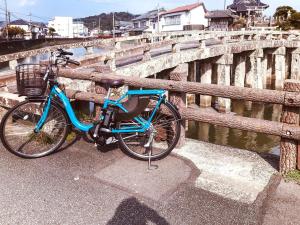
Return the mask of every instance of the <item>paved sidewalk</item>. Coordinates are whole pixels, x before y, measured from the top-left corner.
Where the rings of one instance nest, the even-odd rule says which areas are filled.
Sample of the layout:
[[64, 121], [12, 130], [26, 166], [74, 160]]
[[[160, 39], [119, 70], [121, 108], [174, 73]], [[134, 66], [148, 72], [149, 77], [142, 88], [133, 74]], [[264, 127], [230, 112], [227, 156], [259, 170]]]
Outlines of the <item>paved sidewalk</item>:
[[16, 157], [0, 147], [0, 224], [118, 224], [122, 225], [167, 224], [177, 225], [196, 224], [259, 224], [262, 219], [258, 211], [256, 203], [246, 204], [228, 199], [193, 186], [200, 172], [191, 162], [174, 156], [170, 156], [164, 160], [155, 163], [159, 169], [151, 171], [147, 171], [147, 163], [132, 159], [123, 154], [119, 149], [106, 150], [106, 152], [99, 152], [90, 144], [78, 142], [74, 146], [45, 158], [33, 160], [26, 160]]
[[264, 220], [263, 221], [263, 225], [300, 225], [300, 185], [292, 182], [286, 182], [282, 180], [275, 193], [269, 200], [266, 205], [265, 212]]

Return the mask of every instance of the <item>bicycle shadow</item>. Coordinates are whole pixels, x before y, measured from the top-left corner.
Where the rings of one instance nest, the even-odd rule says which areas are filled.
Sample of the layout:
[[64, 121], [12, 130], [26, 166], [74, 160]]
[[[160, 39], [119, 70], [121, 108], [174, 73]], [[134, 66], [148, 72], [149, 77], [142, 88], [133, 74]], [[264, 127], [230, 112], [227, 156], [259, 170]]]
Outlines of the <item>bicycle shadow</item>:
[[132, 225], [147, 225], [148, 220], [157, 225], [170, 225], [167, 221], [166, 219], [161, 216], [153, 209], [142, 203], [137, 199], [133, 197], [132, 197], [122, 201], [116, 210], [116, 211], [113, 217], [110, 221], [108, 221], [107, 225], [127, 225], [125, 224]]

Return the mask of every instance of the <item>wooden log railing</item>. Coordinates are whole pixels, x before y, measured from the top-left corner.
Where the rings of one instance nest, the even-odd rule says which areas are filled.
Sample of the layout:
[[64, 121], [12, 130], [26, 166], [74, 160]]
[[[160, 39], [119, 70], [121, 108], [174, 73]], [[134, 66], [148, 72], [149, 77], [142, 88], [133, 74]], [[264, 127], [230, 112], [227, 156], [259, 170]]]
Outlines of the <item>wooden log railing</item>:
[[[281, 160], [280, 169], [282, 173], [286, 173], [291, 170], [296, 168], [296, 164], [300, 170], [300, 160], [297, 161], [296, 157], [300, 152], [298, 154], [298, 141], [300, 141], [299, 113], [300, 103], [300, 96], [298, 91], [295, 91], [295, 85], [300, 89], [300, 82], [293, 80], [287, 80], [285, 84], [287, 88], [283, 91], [271, 90], [264, 90], [248, 88], [244, 88], [231, 86], [220, 86], [212, 84], [203, 84], [194, 82], [176, 81], [157, 79], [126, 77], [122, 76], [126, 85], [133, 87], [151, 88], [164, 89], [173, 92], [188, 93], [206, 95], [234, 99], [258, 102], [267, 103], [279, 104], [284, 106], [285, 114], [289, 115], [293, 112], [298, 119], [289, 119], [291, 116], [284, 116], [282, 122], [270, 121], [265, 120], [215, 112], [214, 113], [198, 108], [180, 107], [179, 110], [183, 119], [203, 122], [219, 126], [272, 135], [278, 136], [282, 138], [281, 144], [282, 152], [287, 152], [287, 149], [294, 149], [295, 154], [282, 155]], [[65, 69], [60, 71], [60, 76], [66, 78], [85, 80], [89, 80], [96, 83], [102, 79], [111, 78], [120, 78], [120, 76], [113, 74], [105, 74], [94, 72], [88, 72]], [[67, 91], [69, 96], [79, 100], [88, 101], [95, 99], [96, 103], [103, 103], [104, 95], [96, 95], [92, 93]]]

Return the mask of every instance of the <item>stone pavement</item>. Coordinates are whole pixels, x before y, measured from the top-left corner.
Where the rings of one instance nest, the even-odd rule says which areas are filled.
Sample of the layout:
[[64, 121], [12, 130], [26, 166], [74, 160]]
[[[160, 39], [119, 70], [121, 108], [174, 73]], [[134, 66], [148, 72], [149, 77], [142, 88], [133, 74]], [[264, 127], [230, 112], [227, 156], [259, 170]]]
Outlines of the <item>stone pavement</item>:
[[300, 186], [292, 182], [287, 182], [281, 181], [281, 182], [276, 191], [270, 198], [267, 202], [264, 210], [265, 217], [264, 215], [263, 225], [300, 225]]
[[147, 162], [137, 161], [126, 156], [118, 149], [107, 149], [103, 152], [99, 152], [90, 144], [79, 142], [69, 148], [47, 157], [33, 160], [26, 160], [16, 157], [0, 147], [0, 224], [123, 224], [133, 225], [154, 224], [258, 224], [262, 219], [255, 203], [247, 204], [222, 197], [216, 194], [198, 188], [194, 186], [195, 181], [199, 174], [199, 170], [191, 163], [176, 156], [170, 156], [163, 160], [154, 163], [160, 167], [156, 170], [147, 171]]

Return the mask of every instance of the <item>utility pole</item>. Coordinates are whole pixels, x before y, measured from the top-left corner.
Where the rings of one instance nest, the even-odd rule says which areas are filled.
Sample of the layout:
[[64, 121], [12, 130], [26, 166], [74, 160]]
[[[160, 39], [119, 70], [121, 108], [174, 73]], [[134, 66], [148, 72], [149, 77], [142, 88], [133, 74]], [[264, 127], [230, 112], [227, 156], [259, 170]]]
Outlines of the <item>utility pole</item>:
[[99, 30], [98, 34], [100, 34], [101, 28], [101, 17], [99, 15]]
[[9, 41], [9, 33], [8, 29], [9, 25], [8, 16], [7, 1], [8, 0], [4, 0], [5, 6], [5, 10], [6, 24], [6, 31], [7, 41]]
[[224, 10], [226, 10], [227, 1], [225, 0], [224, 1]]
[[115, 38], [115, 12], [113, 12], [113, 38]]
[[159, 8], [159, 4], [158, 2], [157, 9], [157, 33], [161, 32], [160, 31], [160, 26], [159, 28], [160, 25], [160, 21], [159, 23], [160, 19], [160, 15], [159, 17], [160, 9]]

